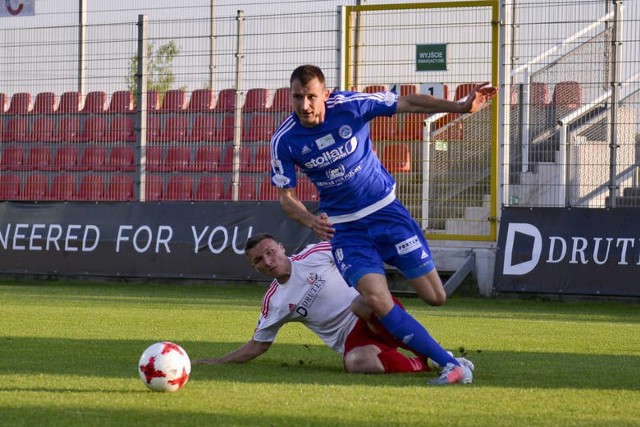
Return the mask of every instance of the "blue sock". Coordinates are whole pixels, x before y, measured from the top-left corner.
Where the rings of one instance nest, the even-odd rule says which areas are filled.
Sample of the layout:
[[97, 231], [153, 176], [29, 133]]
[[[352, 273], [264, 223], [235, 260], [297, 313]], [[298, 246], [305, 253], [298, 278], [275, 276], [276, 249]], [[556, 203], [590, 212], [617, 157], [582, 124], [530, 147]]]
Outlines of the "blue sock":
[[459, 365], [456, 359], [448, 354], [430, 335], [426, 329], [414, 318], [399, 306], [395, 304], [391, 311], [383, 317], [379, 318], [384, 327], [395, 337], [413, 349], [418, 353], [431, 359], [443, 367], [448, 363]]

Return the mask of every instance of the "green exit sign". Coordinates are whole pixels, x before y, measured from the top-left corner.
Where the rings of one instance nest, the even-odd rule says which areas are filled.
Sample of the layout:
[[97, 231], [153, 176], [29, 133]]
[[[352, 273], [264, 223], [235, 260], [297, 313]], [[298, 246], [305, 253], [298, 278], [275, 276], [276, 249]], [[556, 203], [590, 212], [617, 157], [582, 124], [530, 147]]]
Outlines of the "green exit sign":
[[416, 47], [416, 71], [447, 71], [447, 44], [418, 44]]

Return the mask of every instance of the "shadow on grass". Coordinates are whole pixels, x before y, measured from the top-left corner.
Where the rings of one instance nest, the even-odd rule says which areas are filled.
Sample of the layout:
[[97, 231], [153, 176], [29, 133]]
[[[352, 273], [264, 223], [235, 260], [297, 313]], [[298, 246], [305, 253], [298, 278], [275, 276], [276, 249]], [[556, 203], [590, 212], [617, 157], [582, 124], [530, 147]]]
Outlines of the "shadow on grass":
[[[637, 379], [640, 375], [640, 356], [537, 352], [484, 352], [471, 352], [467, 355], [476, 365], [474, 384], [480, 386], [518, 388], [560, 388], [618, 390], [637, 390]], [[192, 381], [289, 384], [310, 384], [388, 386], [423, 385], [434, 373], [395, 375], [369, 375], [347, 374], [343, 371], [340, 355], [321, 345], [305, 345], [277, 343], [270, 351], [258, 359], [244, 364], [211, 365], [192, 365]], [[140, 354], [151, 343], [147, 341], [77, 340], [49, 338], [16, 338], [2, 337], [0, 341], [3, 362], [0, 366], [0, 375], [61, 375], [129, 379], [137, 379], [137, 364]], [[220, 356], [238, 347], [239, 343], [180, 342], [193, 359]], [[16, 390], [15, 385], [0, 384], [0, 391]], [[55, 391], [57, 386], [50, 388], [39, 386], [36, 391]]]

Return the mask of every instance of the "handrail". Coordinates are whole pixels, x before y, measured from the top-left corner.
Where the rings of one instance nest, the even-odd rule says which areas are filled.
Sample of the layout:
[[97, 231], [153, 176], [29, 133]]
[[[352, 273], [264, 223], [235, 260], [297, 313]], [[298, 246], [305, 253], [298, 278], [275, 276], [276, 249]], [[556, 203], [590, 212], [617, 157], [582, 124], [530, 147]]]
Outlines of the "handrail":
[[512, 70], [511, 75], [513, 76], [528, 69], [532, 66], [546, 58], [555, 52], [564, 45], [572, 42], [579, 37], [592, 30], [592, 29], [614, 17], [614, 11], [611, 11], [581, 30], [575, 33], [528, 62], [519, 66]]

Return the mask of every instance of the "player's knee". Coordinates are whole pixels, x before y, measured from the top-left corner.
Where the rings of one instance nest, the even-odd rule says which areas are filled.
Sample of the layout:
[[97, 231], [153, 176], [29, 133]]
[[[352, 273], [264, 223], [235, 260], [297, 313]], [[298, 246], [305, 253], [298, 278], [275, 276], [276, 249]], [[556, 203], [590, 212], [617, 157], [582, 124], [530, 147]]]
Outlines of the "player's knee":
[[376, 373], [384, 373], [384, 367], [378, 357], [379, 349], [367, 348], [371, 346], [366, 346], [353, 349], [344, 356], [344, 365], [347, 372], [352, 373], [367, 373], [371, 374]]
[[445, 304], [447, 299], [446, 293], [443, 288], [442, 290], [438, 290], [433, 293], [430, 297], [429, 299], [425, 300], [429, 305], [436, 306], [441, 306]]
[[371, 308], [367, 304], [362, 296], [358, 296], [351, 302], [351, 311], [359, 318], [365, 321], [369, 319], [372, 313]]

